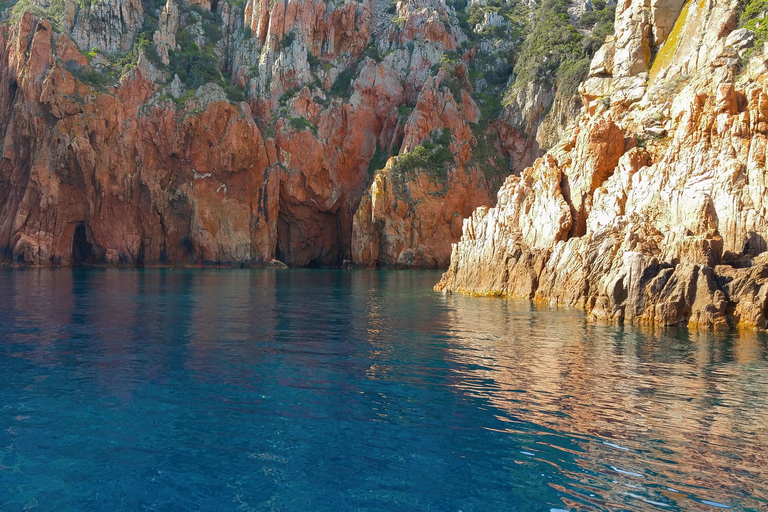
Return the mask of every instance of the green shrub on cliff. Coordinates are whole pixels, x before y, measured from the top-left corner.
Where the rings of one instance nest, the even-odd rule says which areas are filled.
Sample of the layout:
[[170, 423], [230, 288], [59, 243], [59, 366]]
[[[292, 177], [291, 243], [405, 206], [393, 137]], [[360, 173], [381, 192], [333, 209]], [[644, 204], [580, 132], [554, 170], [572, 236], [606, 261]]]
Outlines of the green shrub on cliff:
[[[178, 30], [177, 37], [178, 49], [169, 51], [170, 64], [166, 67], [170, 77], [177, 75], [189, 90], [194, 90], [207, 83], [215, 83], [222, 87], [226, 93], [228, 100], [234, 103], [246, 100], [245, 92], [237, 86], [231, 83], [231, 73], [221, 73], [219, 66], [219, 59], [213, 50], [213, 43], [209, 42], [204, 48], [200, 49], [186, 30]], [[149, 44], [145, 46], [156, 55], [156, 48]], [[158, 58], [157, 65], [162, 68]], [[146, 55], [150, 56], [149, 50]]]
[[563, 96], [569, 96], [577, 94], [579, 85], [586, 77], [589, 71], [590, 61], [590, 57], [584, 57], [578, 60], [567, 61], [561, 64], [556, 71], [556, 78], [558, 90]]
[[309, 129], [316, 136], [318, 132], [317, 126], [310, 121], [303, 117], [294, 117], [290, 119], [290, 126], [296, 131], [301, 131], [305, 129]]
[[98, 90], [102, 89], [114, 82], [114, 77], [107, 73], [102, 71], [91, 69], [87, 69], [79, 64], [75, 61], [67, 61], [64, 66], [74, 77]]
[[281, 44], [281, 48], [290, 48], [293, 44], [294, 40], [295, 42], [296, 37], [295, 33], [292, 31], [284, 35], [284, 37]]
[[99, 90], [105, 90], [107, 86], [115, 84], [119, 82], [136, 67], [140, 55], [144, 54], [155, 66], [162, 67], [162, 63], [152, 36], [157, 28], [157, 20], [149, 14], [145, 14], [142, 30], [135, 38], [133, 49], [127, 53], [105, 54], [98, 48], [93, 48], [88, 51], [81, 51], [90, 64], [98, 56], [102, 57], [94, 68], [86, 70], [73, 62], [69, 62], [64, 65], [75, 77]]
[[449, 147], [453, 137], [450, 128], [446, 128], [434, 134], [429, 142], [425, 142], [415, 148], [411, 151], [398, 157], [392, 168], [392, 172], [399, 175], [413, 172], [420, 169], [427, 172], [430, 176], [440, 181], [445, 181], [447, 178], [448, 166], [454, 162], [455, 158]]
[[603, 43], [606, 36], [613, 33], [613, 19], [615, 15], [615, 8], [611, 6], [605, 7], [599, 11], [589, 11], [583, 14], [579, 23], [582, 28], [593, 28], [592, 35], [585, 37], [571, 24], [567, 11], [567, 3], [563, 0], [545, 0], [538, 9], [532, 23], [532, 28], [521, 48], [514, 71], [517, 76], [515, 83], [519, 88], [530, 82], [548, 83], [552, 84], [563, 94], [575, 94], [579, 83], [586, 78], [591, 58]]
[[741, 3], [741, 12], [739, 21], [739, 25], [755, 32], [761, 28], [768, 12], [768, 0], [748, 0]]
[[603, 9], [597, 22], [593, 25], [591, 34], [582, 41], [586, 57], [591, 58], [599, 49], [605, 41], [606, 36], [614, 34], [615, 6], [610, 6]]
[[218, 60], [209, 46], [203, 52], [192, 39], [186, 30], [180, 30], [177, 35], [178, 50], [169, 51], [170, 62], [169, 67], [170, 76], [177, 74], [182, 82], [189, 88], [195, 89], [208, 82], [220, 83], [223, 78], [218, 68]]
[[524, 84], [543, 80], [554, 81], [557, 70], [560, 64], [568, 60], [578, 60], [583, 57], [583, 49], [581, 43], [583, 37], [569, 21], [565, 2], [561, 0], [545, 0], [536, 15], [536, 19], [533, 25], [533, 29], [524, 42], [514, 70], [517, 76], [517, 82]]
[[[456, 0], [451, 4], [455, 9], [460, 28], [472, 43], [483, 37], [516, 41], [524, 33], [530, 18], [530, 10], [525, 0], [488, 0], [485, 5], [477, 4], [470, 4], [465, 0]], [[475, 32], [476, 26], [482, 23], [486, 14], [491, 12], [498, 14], [506, 19], [508, 25], [487, 27], [481, 34]]]
[[311, 69], [312, 68], [317, 68], [321, 66], [323, 62], [320, 58], [315, 55], [310, 51], [308, 51], [306, 57], [307, 55], [307, 61]]
[[223, 82], [222, 86], [226, 94], [229, 101], [233, 103], [237, 103], [247, 100], [244, 90], [235, 85], [231, 84], [231, 73], [223, 74]]
[[487, 180], [493, 188], [497, 188], [510, 173], [510, 167], [509, 162], [505, 159], [497, 148], [494, 143], [496, 136], [494, 133], [487, 130], [487, 126], [480, 124], [472, 124], [471, 126], [476, 143], [472, 149], [472, 154], [467, 166], [473, 166], [482, 170]]
[[340, 72], [333, 84], [330, 91], [331, 95], [348, 98], [351, 97], [353, 90], [353, 82], [356, 75], [356, 68], [349, 68]]
[[746, 62], [757, 52], [762, 52], [764, 43], [768, 42], [768, 20], [765, 19], [768, 12], [768, 0], [750, 0], [742, 2], [740, 7], [743, 9], [740, 15], [739, 26], [751, 31], [754, 33], [754, 38], [753, 45], [747, 53], [744, 59]]
[[477, 100], [477, 104], [481, 113], [481, 118], [486, 122], [491, 122], [497, 119], [502, 109], [501, 100], [499, 94], [478, 93], [476, 94]]
[[27, 10], [39, 18], [47, 18], [50, 22], [55, 31], [60, 32], [65, 13], [65, 0], [18, 0], [11, 10], [10, 23], [17, 23], [21, 18], [24, 12]]
[[603, 3], [603, 8], [598, 9], [594, 3], [593, 8], [595, 10], [584, 12], [580, 17], [578, 23], [579, 27], [583, 29], [592, 29], [607, 24], [613, 25], [615, 17], [615, 6], [605, 6]]
[[372, 58], [375, 62], [382, 62], [383, 58], [378, 48], [374, 42], [370, 42], [366, 48], [363, 55], [363, 58], [368, 57]]
[[383, 150], [377, 142], [374, 154], [372, 156], [369, 162], [368, 171], [369, 176], [371, 176], [377, 171], [384, 168], [389, 157], [388, 153]]

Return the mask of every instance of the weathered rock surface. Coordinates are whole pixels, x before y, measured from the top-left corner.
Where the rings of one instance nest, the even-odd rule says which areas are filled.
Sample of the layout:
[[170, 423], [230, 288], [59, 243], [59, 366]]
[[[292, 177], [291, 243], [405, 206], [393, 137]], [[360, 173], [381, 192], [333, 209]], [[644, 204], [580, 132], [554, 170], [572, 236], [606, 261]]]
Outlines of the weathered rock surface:
[[[766, 164], [768, 77], [765, 64], [768, 55], [758, 54], [739, 75], [738, 60], [729, 58], [729, 51], [749, 38], [747, 33], [734, 33], [737, 3], [728, 1], [679, 5], [626, 1], [617, 8], [617, 32], [593, 59], [590, 76], [580, 89], [585, 107], [570, 134], [518, 178], [510, 177], [499, 192], [495, 208], [480, 208], [464, 221], [462, 239], [453, 247], [449, 269], [435, 289], [465, 293], [528, 297], [562, 306], [584, 307], [593, 320], [660, 326], [686, 325], [693, 329], [766, 328], [766, 242], [768, 219], [763, 198], [768, 196]], [[651, 62], [652, 49], [658, 52]]]
[[[443, 0], [364, 1], [288, 0], [104, 0], [88, 2], [33, 0], [2, 11], [7, 21], [0, 30], [0, 128], [4, 141], [0, 171], [0, 265], [69, 265], [75, 263], [142, 265], [264, 265], [279, 260], [290, 266], [447, 267], [452, 243], [461, 237], [461, 221], [479, 206], [492, 206], [493, 193], [510, 173], [517, 175], [565, 134], [568, 121], [578, 114], [581, 98], [558, 88], [559, 65], [575, 54], [583, 77], [587, 53], [574, 24], [593, 6], [583, 1], [564, 18], [565, 2], [492, 5], [482, 0], [463, 5]], [[543, 202], [528, 194], [530, 205], [568, 225], [568, 230], [531, 228], [518, 216], [520, 229], [540, 246], [584, 230], [594, 186], [608, 172], [618, 146], [608, 125], [595, 132], [595, 155], [578, 158], [596, 177], [587, 182], [553, 164], [539, 170], [544, 174], [560, 171], [567, 180]], [[551, 61], [545, 52], [529, 61], [530, 69], [547, 68], [546, 78], [519, 78], [515, 63], [524, 45], [539, 12], [554, 12], [569, 38], [567, 51]], [[555, 196], [558, 190], [580, 194], [576, 205]], [[747, 38], [733, 36], [733, 51], [743, 51]]]
[[180, 15], [178, 7], [172, 0], [167, 0], [158, 20], [158, 28], [153, 35], [153, 39], [161, 59], [164, 64], [169, 64], [169, 51], [176, 49], [176, 34], [178, 30]]
[[[0, 58], [0, 73], [3, 77], [0, 93], [0, 111], [7, 122], [0, 173], [0, 255], [14, 262], [41, 265], [71, 264], [78, 230], [82, 230], [81, 242], [90, 247], [81, 257], [87, 262], [114, 264], [264, 263], [273, 257], [276, 240], [275, 226], [268, 221], [277, 215], [278, 170], [269, 167], [268, 150], [246, 104], [239, 107], [209, 97], [207, 105], [196, 112], [179, 112], [165, 103], [143, 109], [155, 86], [136, 71], [108, 94], [99, 94], [73, 77], [61, 59], [71, 60], [67, 48], [74, 46], [66, 35], [56, 35], [47, 21], [38, 21], [28, 13], [15, 28], [2, 30], [0, 44], [7, 49]], [[83, 56], [75, 49], [71, 56]]]
[[140, 0], [116, 0], [114, 1], [96, 1], [90, 2], [79, 9], [74, 19], [74, 24], [71, 30], [71, 37], [81, 49], [89, 50], [95, 48], [107, 53], [125, 52], [131, 50], [134, 38], [141, 28], [144, 20], [142, 4]]
[[[0, 170], [0, 263], [19, 265], [66, 265], [77, 263], [168, 265], [264, 265], [276, 258], [291, 266], [334, 266], [353, 259], [362, 265], [448, 266], [449, 242], [460, 237], [460, 219], [481, 204], [491, 204], [496, 177], [486, 180], [487, 169], [506, 170], [492, 159], [466, 166], [472, 155], [472, 124], [481, 120], [467, 77], [471, 51], [448, 67], [442, 58], [466, 41], [452, 8], [438, 0], [403, 2], [390, 14], [391, 3], [301, 1], [247, 2], [244, 9], [226, 1], [147, 3], [110, 0], [69, 6], [59, 34], [49, 22], [28, 13], [0, 30], [0, 124], [5, 142]], [[451, 130], [454, 165], [447, 180], [437, 186], [422, 169], [407, 178], [414, 218], [389, 217], [386, 238], [398, 249], [369, 258], [353, 257], [353, 248], [380, 236], [379, 230], [353, 230], [354, 217], [373, 180], [372, 156], [406, 154], [445, 128]], [[245, 88], [245, 103], [233, 98], [231, 88]], [[393, 195], [386, 211], [400, 211]], [[204, 72], [207, 82], [196, 81]]]
[[399, 172], [394, 164], [399, 157], [392, 158], [384, 169], [376, 173], [369, 192], [363, 198], [353, 220], [352, 259], [356, 265], [368, 267], [447, 267], [450, 256], [450, 246], [445, 240], [458, 239], [461, 234], [461, 220], [470, 214], [479, 204], [491, 205], [490, 185], [482, 171], [470, 162], [473, 151], [474, 136], [469, 125], [477, 115], [474, 101], [464, 92], [463, 98], [455, 98], [449, 88], [441, 84], [448, 77], [443, 72], [434, 79], [430, 78], [422, 89], [414, 110], [403, 128], [401, 154], [409, 152], [429, 139], [433, 133], [449, 130], [452, 138], [447, 149], [453, 156], [453, 161], [442, 177], [423, 172]]
[[478, 203], [491, 203], [482, 174], [473, 169], [468, 172], [454, 170], [448, 183], [433, 180], [426, 173], [413, 176], [398, 175], [393, 170], [394, 157], [386, 167], [377, 173], [370, 190], [371, 195], [364, 195], [353, 221], [352, 261], [360, 267], [404, 267], [443, 268], [448, 266], [450, 258], [450, 247], [444, 240], [457, 239], [461, 236], [462, 219], [471, 213]]

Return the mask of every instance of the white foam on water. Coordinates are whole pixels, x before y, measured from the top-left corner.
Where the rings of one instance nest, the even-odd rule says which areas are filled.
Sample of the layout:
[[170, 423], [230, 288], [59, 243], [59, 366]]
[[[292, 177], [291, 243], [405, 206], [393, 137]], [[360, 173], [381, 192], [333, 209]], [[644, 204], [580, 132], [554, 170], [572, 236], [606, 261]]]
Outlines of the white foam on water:
[[671, 506], [665, 503], [647, 499], [642, 496], [627, 492], [626, 491], [625, 495], [638, 499], [646, 503], [662, 507], [668, 507]]
[[643, 475], [634, 472], [622, 470], [611, 465], [611, 469], [621, 474], [629, 476], [642, 477]]
[[664, 507], [668, 507], [671, 505], [662, 502], [658, 502], [653, 500], [643, 499], [644, 502], [657, 506]]
[[522, 451], [519, 453], [530, 456], [535, 456], [535, 454], [531, 452], [526, 451]]
[[624, 451], [629, 451], [629, 448], [625, 447], [612, 443], [605, 441], [602, 443], [607, 446], [611, 447]]
[[712, 501], [706, 500], [701, 500], [701, 503], [718, 508], [727, 509], [732, 508], [728, 505]]

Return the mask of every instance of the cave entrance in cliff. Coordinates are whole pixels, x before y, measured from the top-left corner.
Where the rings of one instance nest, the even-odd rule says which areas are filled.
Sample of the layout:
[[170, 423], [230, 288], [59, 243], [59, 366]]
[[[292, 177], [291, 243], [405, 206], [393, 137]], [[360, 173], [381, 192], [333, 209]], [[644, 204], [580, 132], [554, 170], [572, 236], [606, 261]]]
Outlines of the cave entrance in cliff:
[[219, 0], [212, 0], [211, 3], [211, 9], [210, 9], [212, 13], [217, 12], [217, 11]]
[[71, 259], [72, 265], [82, 265], [86, 263], [91, 255], [93, 245], [88, 241], [85, 224], [81, 222], [77, 226], [74, 232], [72, 246], [72, 252]]

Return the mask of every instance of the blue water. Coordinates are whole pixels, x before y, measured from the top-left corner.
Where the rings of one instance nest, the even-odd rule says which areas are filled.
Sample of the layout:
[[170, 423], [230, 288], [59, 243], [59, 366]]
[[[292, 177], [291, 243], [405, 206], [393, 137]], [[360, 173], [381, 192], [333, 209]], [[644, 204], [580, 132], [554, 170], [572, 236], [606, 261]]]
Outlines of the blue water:
[[537, 307], [525, 302], [445, 296], [431, 292], [438, 272], [206, 270], [59, 270], [0, 270], [0, 511], [156, 511], [499, 511], [522, 510], [768, 510], [768, 347], [765, 335], [692, 335], [682, 331], [647, 332], [587, 324], [580, 312]]

